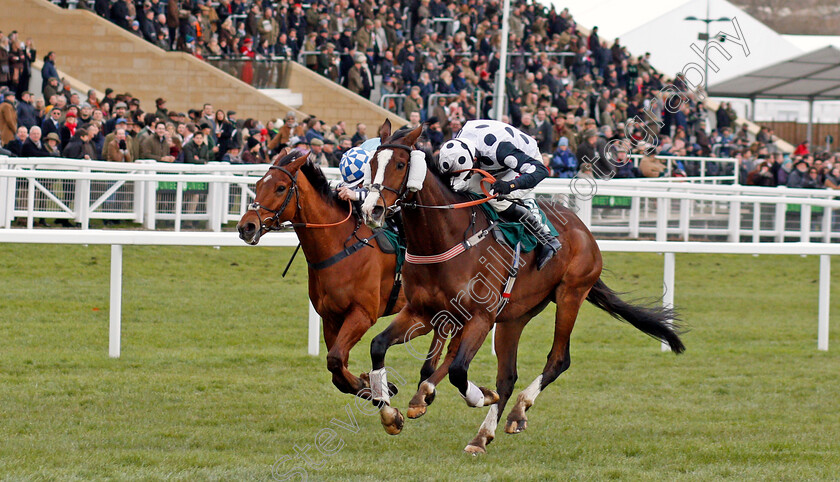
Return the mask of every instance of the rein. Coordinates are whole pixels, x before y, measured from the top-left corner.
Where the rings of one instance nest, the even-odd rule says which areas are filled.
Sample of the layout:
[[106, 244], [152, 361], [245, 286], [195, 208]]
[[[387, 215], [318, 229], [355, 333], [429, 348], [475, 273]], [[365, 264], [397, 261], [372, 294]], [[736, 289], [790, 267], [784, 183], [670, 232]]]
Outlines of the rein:
[[459, 209], [471, 207], [486, 203], [487, 202], [498, 197], [498, 194], [490, 194], [485, 186], [484, 182], [491, 184], [495, 182], [496, 178], [491, 174], [482, 169], [474, 168], [454, 171], [454, 174], [465, 172], [473, 172], [483, 175], [482, 180], [480, 182], [481, 189], [485, 195], [485, 198], [469, 201], [444, 205], [421, 205], [414, 203], [404, 203], [403, 205], [408, 208], [439, 209]]

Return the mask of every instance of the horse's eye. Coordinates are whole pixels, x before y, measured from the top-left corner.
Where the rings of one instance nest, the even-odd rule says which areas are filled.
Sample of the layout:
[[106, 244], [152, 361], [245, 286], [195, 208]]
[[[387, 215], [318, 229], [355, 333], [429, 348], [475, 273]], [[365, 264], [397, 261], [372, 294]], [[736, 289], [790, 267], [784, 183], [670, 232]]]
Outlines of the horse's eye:
[[277, 193], [281, 193], [285, 191], [287, 186], [281, 185], [277, 187], [276, 191]]
[[396, 165], [397, 169], [400, 170], [404, 169], [406, 165], [404, 162], [398, 162]]

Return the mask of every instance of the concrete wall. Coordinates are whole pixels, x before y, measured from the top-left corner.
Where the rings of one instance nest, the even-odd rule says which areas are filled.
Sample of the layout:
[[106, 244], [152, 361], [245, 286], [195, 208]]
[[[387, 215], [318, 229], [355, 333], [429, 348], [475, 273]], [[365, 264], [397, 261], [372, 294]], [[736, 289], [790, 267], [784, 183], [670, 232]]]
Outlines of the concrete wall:
[[347, 124], [348, 129], [351, 133], [355, 131], [354, 125], [358, 122], [365, 123], [368, 127], [368, 135], [373, 136], [386, 118], [391, 120], [392, 125], [396, 128], [407, 124], [407, 120], [381, 107], [295, 62], [286, 62], [285, 87], [303, 96], [303, 104], [301, 110], [333, 124], [343, 119]]
[[88, 11], [62, 9], [44, 0], [0, 0], [0, 30], [7, 32], [17, 30], [21, 39], [32, 37], [40, 59], [49, 51], [56, 52], [56, 68], [100, 91], [111, 86], [116, 92], [128, 92], [141, 100], [141, 107], [147, 111], [154, 111], [156, 97], [164, 97], [170, 110], [185, 111], [190, 108], [200, 108], [206, 102], [212, 103], [215, 108], [237, 111], [241, 119], [250, 117], [264, 121], [283, 117], [291, 108], [268, 97], [249, 85], [185, 53], [164, 51]]

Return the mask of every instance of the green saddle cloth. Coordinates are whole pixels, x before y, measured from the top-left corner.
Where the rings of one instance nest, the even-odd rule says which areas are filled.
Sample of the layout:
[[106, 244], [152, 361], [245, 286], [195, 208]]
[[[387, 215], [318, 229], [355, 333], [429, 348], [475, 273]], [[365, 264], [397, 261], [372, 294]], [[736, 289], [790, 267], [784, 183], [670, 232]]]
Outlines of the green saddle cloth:
[[399, 235], [388, 227], [381, 229], [382, 234], [391, 244], [396, 252], [397, 259], [396, 262], [396, 272], [399, 273], [405, 260], [406, 247], [402, 242]]
[[[509, 245], [514, 248], [517, 243], [521, 243], [521, 252], [527, 253], [537, 248], [538, 242], [535, 236], [527, 230], [523, 224], [519, 222], [505, 222], [500, 222], [496, 225]], [[500, 215], [487, 202], [479, 205], [490, 221], [500, 221]], [[556, 237], [559, 233], [548, 219], [542, 209], [538, 207], [543, 221], [549, 228], [552, 235]], [[483, 199], [485, 196], [473, 192], [469, 192], [470, 199]]]

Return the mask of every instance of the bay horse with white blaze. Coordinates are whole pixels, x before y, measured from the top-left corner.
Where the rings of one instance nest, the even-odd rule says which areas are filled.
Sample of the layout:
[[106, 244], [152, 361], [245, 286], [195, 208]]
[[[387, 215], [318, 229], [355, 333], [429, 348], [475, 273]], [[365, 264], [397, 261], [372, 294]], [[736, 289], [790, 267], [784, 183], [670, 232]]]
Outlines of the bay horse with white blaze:
[[[542, 372], [518, 397], [508, 417], [505, 432], [519, 433], [527, 427], [526, 411], [532, 406], [538, 394], [570, 366], [569, 340], [581, 305], [585, 299], [617, 318], [625, 320], [641, 331], [668, 344], [675, 353], [681, 353], [685, 348], [670, 321], [676, 317], [673, 311], [659, 307], [634, 306], [623, 301], [601, 281], [602, 259], [595, 238], [574, 212], [562, 206], [539, 203], [557, 231], [562, 248], [542, 270], [537, 271], [533, 252], [523, 255], [524, 267], [520, 268], [508, 304], [497, 314], [498, 303], [488, 304], [488, 299], [498, 300], [497, 289], [490, 280], [500, 280], [509, 267], [495, 267], [488, 260], [498, 259], [490, 250], [510, 252], [487, 234], [491, 223], [474, 209], [446, 209], [468, 200], [467, 196], [452, 191], [427, 152], [420, 156], [413, 148], [423, 128], [397, 131], [392, 137], [390, 123], [386, 120], [379, 132], [382, 143], [370, 163], [369, 194], [362, 210], [369, 225], [381, 225], [386, 214], [401, 206], [407, 249], [407, 263], [403, 271], [407, 303], [386, 329], [372, 341], [371, 388], [375, 402], [381, 405], [380, 416], [387, 433], [400, 433], [404, 419], [398, 410], [390, 405], [384, 362], [387, 348], [434, 330], [437, 336], [452, 336], [444, 362], [420, 386], [411, 403], [409, 416], [418, 416], [424, 413], [437, 384], [447, 375], [469, 406], [492, 405], [477, 435], [464, 449], [471, 453], [483, 453], [494, 437], [496, 427], [517, 380], [516, 362], [519, 339], [525, 325], [551, 301], [557, 304], [553, 343]], [[497, 326], [495, 341], [498, 363], [496, 385], [498, 393], [477, 386], [467, 378], [470, 363], [495, 322]], [[463, 318], [440, 324], [441, 314], [446, 318]]]
[[405, 298], [399, 284], [395, 284], [396, 255], [383, 253], [377, 246], [381, 239], [351, 213], [349, 204], [337, 199], [321, 169], [307, 160], [308, 152], [293, 152], [284, 156], [279, 156], [263, 178], [257, 182], [254, 202], [237, 225], [240, 237], [248, 244], [256, 245], [264, 233], [279, 229], [283, 222], [292, 222], [309, 266], [309, 296], [316, 310], [323, 320], [324, 337], [328, 351], [327, 364], [334, 384], [340, 391], [371, 399], [367, 374], [357, 377], [348, 370], [349, 352], [379, 317], [398, 311], [404, 306]]

